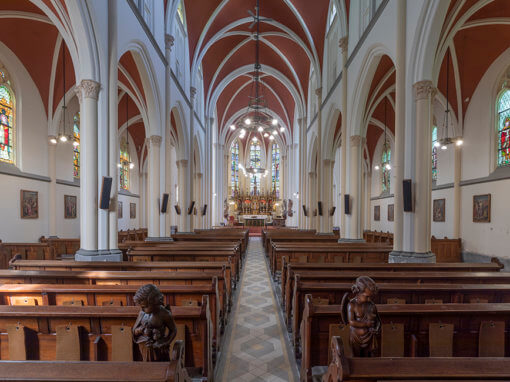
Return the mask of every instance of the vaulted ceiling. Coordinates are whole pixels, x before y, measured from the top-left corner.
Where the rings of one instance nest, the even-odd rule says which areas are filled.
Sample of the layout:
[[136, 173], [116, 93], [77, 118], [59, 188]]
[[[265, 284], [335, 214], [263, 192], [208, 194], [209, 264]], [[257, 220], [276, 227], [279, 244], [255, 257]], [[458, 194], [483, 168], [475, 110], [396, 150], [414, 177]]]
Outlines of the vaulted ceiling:
[[[209, 107], [217, 111], [217, 121], [221, 132], [228, 127], [230, 121], [241, 110], [247, 107], [255, 59], [255, 42], [253, 35], [255, 28], [249, 28], [253, 20], [248, 11], [255, 13], [256, 0], [210, 0], [206, 1], [184, 0], [189, 42], [190, 60], [195, 68], [202, 64], [204, 79], [204, 90], [206, 97], [213, 103]], [[261, 31], [260, 48], [260, 59], [263, 74], [262, 87], [269, 109], [277, 115], [287, 129], [292, 129], [296, 110], [302, 110], [307, 102], [310, 70], [321, 73], [327, 19], [331, 0], [260, 0]], [[349, 5], [349, 0], [334, 0], [345, 10]]]

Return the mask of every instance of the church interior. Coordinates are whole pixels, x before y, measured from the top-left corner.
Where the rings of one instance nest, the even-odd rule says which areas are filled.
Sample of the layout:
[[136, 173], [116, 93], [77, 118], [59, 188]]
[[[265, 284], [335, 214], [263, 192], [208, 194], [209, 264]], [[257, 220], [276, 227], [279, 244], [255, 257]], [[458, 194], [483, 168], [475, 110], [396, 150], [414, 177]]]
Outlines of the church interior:
[[510, 0], [0, 0], [0, 249], [0, 381], [50, 381], [309, 382], [510, 381], [510, 222], [510, 96]]

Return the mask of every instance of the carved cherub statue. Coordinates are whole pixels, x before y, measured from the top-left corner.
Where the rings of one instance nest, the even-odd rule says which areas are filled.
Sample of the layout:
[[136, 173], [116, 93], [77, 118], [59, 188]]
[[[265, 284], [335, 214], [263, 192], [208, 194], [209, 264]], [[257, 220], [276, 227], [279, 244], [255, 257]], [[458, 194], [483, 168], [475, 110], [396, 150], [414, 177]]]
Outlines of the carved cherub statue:
[[374, 356], [378, 348], [377, 337], [381, 327], [381, 321], [375, 304], [373, 300], [378, 291], [376, 283], [369, 276], [361, 276], [356, 279], [355, 283], [352, 287], [354, 298], [348, 301], [348, 293], [345, 294], [342, 300], [342, 320], [345, 325], [349, 325], [350, 329], [350, 343], [354, 357], [370, 357]]
[[170, 353], [169, 345], [175, 337], [177, 333], [176, 326], [169, 309], [163, 305], [163, 296], [159, 289], [153, 284], [146, 284], [139, 288], [134, 297], [134, 301], [141, 309], [135, 324], [132, 329], [134, 342], [138, 344], [143, 360], [147, 362], [162, 361], [170, 361], [169, 355]]

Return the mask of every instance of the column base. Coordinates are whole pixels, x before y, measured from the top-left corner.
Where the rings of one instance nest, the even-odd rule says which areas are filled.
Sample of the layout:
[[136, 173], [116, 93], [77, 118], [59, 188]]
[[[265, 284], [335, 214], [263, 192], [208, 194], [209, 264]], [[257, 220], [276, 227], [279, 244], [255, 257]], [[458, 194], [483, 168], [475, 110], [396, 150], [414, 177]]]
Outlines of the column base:
[[338, 241], [338, 243], [364, 243], [366, 242], [365, 239], [354, 239], [344, 238], [340, 238]]
[[395, 251], [390, 252], [388, 262], [391, 263], [436, 263], [436, 256], [433, 252], [419, 253], [413, 252]]
[[123, 260], [122, 252], [118, 249], [106, 250], [91, 250], [79, 249], [75, 255], [75, 261], [96, 261], [115, 262], [119, 262]]
[[147, 237], [145, 240], [145, 242], [172, 242], [175, 240], [171, 237]]

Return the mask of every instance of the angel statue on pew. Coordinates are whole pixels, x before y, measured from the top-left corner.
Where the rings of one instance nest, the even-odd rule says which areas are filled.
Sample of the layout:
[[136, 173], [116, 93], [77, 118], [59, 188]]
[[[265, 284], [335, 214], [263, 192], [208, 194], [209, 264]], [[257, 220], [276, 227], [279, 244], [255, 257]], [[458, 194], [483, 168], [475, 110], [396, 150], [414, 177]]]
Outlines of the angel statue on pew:
[[134, 297], [134, 301], [136, 305], [140, 306], [141, 310], [132, 329], [134, 342], [138, 344], [144, 362], [166, 361], [170, 361], [170, 344], [177, 334], [177, 329], [169, 308], [164, 306], [163, 296], [159, 289], [154, 284], [146, 284], [139, 288]]
[[355, 283], [351, 288], [355, 298], [349, 299], [349, 293], [345, 293], [342, 300], [341, 309], [341, 317], [344, 325], [349, 325], [350, 329], [350, 343], [354, 357], [371, 357], [375, 356], [378, 348], [377, 337], [381, 327], [381, 321], [375, 304], [373, 300], [378, 291], [377, 286], [373, 279], [367, 276], [361, 276], [356, 279]]

